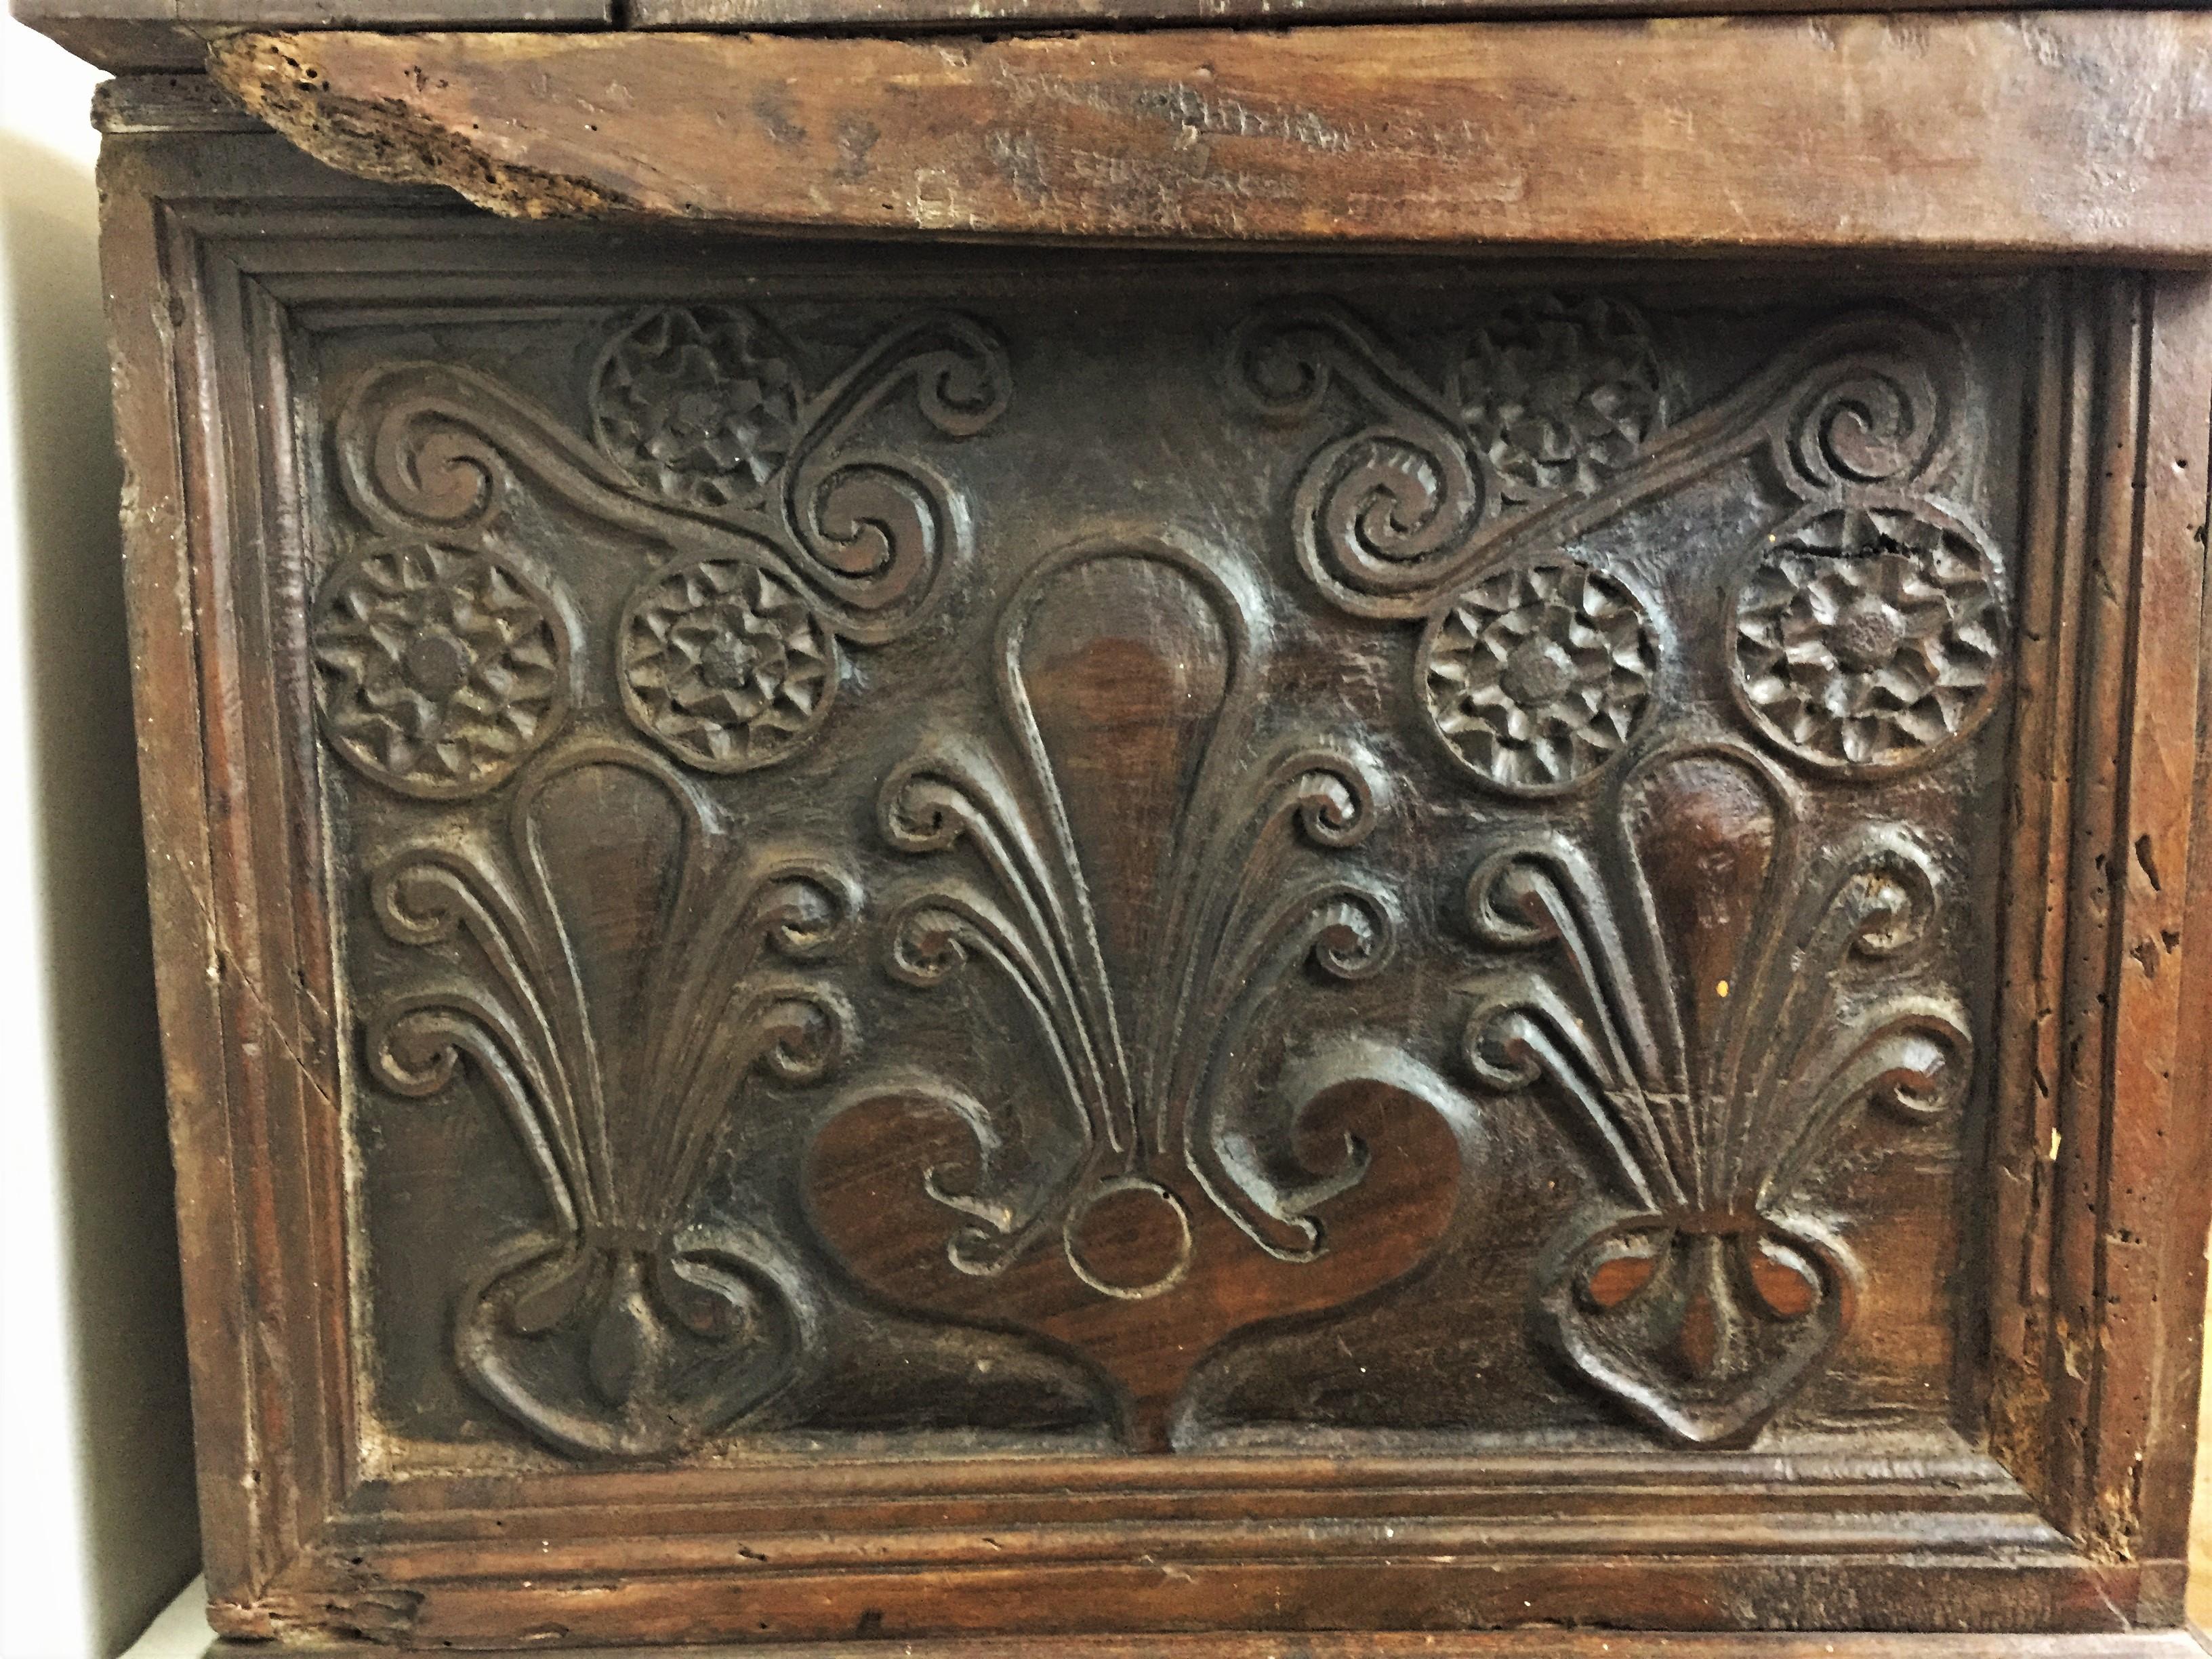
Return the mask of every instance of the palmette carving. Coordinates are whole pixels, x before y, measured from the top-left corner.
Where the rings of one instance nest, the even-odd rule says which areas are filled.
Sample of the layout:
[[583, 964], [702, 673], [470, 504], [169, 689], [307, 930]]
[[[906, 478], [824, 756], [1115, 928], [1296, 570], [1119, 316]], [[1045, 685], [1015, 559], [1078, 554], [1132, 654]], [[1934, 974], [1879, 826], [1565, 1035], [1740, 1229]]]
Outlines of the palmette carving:
[[[1005, 599], [977, 675], [933, 659], [908, 720], [854, 719], [842, 659], [928, 617], [974, 532], [970, 507], [920, 455], [989, 427], [1006, 405], [1003, 355], [973, 324], [919, 318], [811, 392], [806, 354], [748, 311], [644, 312], [609, 337], [588, 387], [591, 444], [486, 376], [407, 363], [357, 378], [339, 423], [340, 474], [376, 533], [332, 567], [313, 623], [324, 734], [356, 771], [424, 799], [511, 790], [371, 866], [382, 951], [368, 1075], [413, 1097], [469, 1083], [507, 1114], [546, 1194], [545, 1210], [462, 1274], [452, 1353], [473, 1388], [548, 1444], [578, 1455], [668, 1456], [757, 1412], [804, 1370], [842, 1297], [1026, 1333], [1087, 1367], [1119, 1437], [1154, 1451], [1291, 1420], [1374, 1421], [1340, 1384], [1249, 1416], [1243, 1358], [1192, 1379], [1239, 1332], [1340, 1316], [1434, 1260], [1461, 1206], [1463, 1149], [1540, 1098], [1589, 1159], [1590, 1195], [1545, 1248], [1530, 1290], [1532, 1327], [1565, 1366], [1663, 1435], [1698, 1444], [1747, 1442], [1837, 1350], [1863, 1285], [1825, 1177], [1857, 1117], [1948, 1112], [1972, 1071], [1964, 1016], [1927, 946], [1944, 882], [1927, 842], [1836, 807], [1964, 744], [2002, 697], [2005, 576], [1990, 541], [1940, 498], [1956, 343], [1892, 313], [1831, 324], [1707, 409], [1683, 416], [1648, 324], [1618, 301], [1530, 297], [1449, 341], [1437, 391], [1344, 311], [1267, 312], [1237, 337], [1242, 400], [1286, 431], [1334, 423], [1293, 482], [1291, 550], [1337, 609], [1421, 624], [1393, 636], [1304, 611], [1233, 556], [1126, 532], [977, 574]], [[1383, 822], [1442, 822], [1374, 720], [1399, 715], [1481, 802], [1463, 1070], [1492, 1093], [1484, 1121], [1414, 1054], [1451, 1045], [1419, 880], [1432, 847], [1375, 840]], [[804, 966], [851, 932], [852, 884], [821, 859], [731, 849], [713, 799], [747, 823], [838, 823], [878, 843], [867, 1027], [896, 1031], [859, 1074], [841, 1067], [846, 1005]], [[837, 1071], [840, 1093], [778, 1131], [759, 1190], [799, 1184], [807, 1212], [853, 1277], [807, 1278], [775, 1235], [711, 1210], [702, 1188], [726, 1120]], [[701, 781], [776, 766], [843, 718], [857, 741], [814, 760], [791, 815], [775, 780]], [[633, 562], [615, 581], [529, 544], [567, 519], [611, 529], [587, 556]], [[556, 738], [617, 708], [653, 750]]]
[[544, 1218], [471, 1268], [454, 1313], [453, 1358], [475, 1389], [551, 1446], [578, 1455], [642, 1456], [669, 1453], [755, 1408], [793, 1380], [811, 1341], [812, 1297], [765, 1236], [724, 1217], [699, 1213], [700, 1188], [730, 1112], [754, 1103], [762, 1084], [811, 1085], [833, 1070], [850, 1023], [842, 1002], [807, 970], [848, 937], [857, 905], [852, 878], [823, 860], [777, 849], [731, 848], [711, 807], [666, 764], [612, 744], [586, 741], [551, 754], [523, 777], [508, 807], [503, 848], [477, 854], [434, 842], [402, 849], [374, 871], [370, 908], [383, 933], [423, 957], [371, 1012], [365, 1043], [370, 1077], [410, 1098], [441, 1095], [467, 1066], [504, 1113], [545, 1194]]
[[1548, 1248], [1534, 1293], [1537, 1328], [1571, 1367], [1654, 1426], [1691, 1443], [1745, 1442], [1835, 1346], [1851, 1321], [1862, 1271], [1837, 1225], [1814, 1202], [1820, 1164], [1868, 1109], [1919, 1121], [1957, 1108], [1970, 1082], [1973, 1047], [1956, 996], [1913, 970], [1935, 926], [1943, 884], [1928, 852], [1902, 829], [1869, 825], [1823, 848], [1808, 844], [1794, 790], [1765, 765], [1735, 750], [1687, 746], [1662, 751], [1622, 774], [1608, 794], [1601, 839], [1589, 850], [1549, 831], [1519, 836], [1484, 858], [1468, 886], [1468, 921], [1482, 945], [1534, 958], [1470, 982], [1465, 1059], [1486, 1088], [1541, 1097], [1584, 1153], [1598, 1184], [1589, 1201]]
[[[960, 317], [923, 315], [897, 325], [809, 398], [787, 343], [751, 312], [702, 307], [643, 313], [614, 334], [595, 368], [591, 396], [594, 450], [500, 382], [462, 367], [421, 362], [381, 366], [356, 382], [337, 421], [340, 473], [356, 508], [395, 544], [436, 549], [441, 592], [480, 566], [551, 617], [554, 690], [518, 680], [519, 694], [495, 708], [473, 686], [440, 704], [423, 690], [422, 674], [450, 672], [412, 614], [362, 623], [373, 637], [358, 644], [342, 629], [383, 543], [344, 559], [327, 580], [317, 649], [326, 667], [325, 726], [339, 750], [371, 775], [410, 793], [456, 795], [502, 782], [526, 750], [510, 733], [525, 722], [541, 743], [565, 706], [569, 623], [561, 595], [540, 591], [517, 563], [515, 524], [527, 494], [619, 532], [652, 559], [616, 624], [615, 669], [623, 708], [641, 732], [684, 763], [713, 773], [745, 769], [783, 760], [820, 730], [840, 678], [839, 641], [867, 647], [898, 638], [927, 614], [973, 538], [965, 500], [915, 449], [884, 441], [879, 426], [902, 392], [927, 431], [945, 440], [975, 436], [1000, 417], [1010, 393], [1004, 351], [988, 332]], [[446, 751], [423, 748], [417, 729], [447, 738]]]
[[[1375, 763], [1355, 744], [1291, 730], [1258, 745], [1254, 601], [1204, 557], [1158, 544], [1077, 549], [1042, 562], [1008, 603], [995, 659], [1012, 750], [963, 735], [934, 739], [890, 775], [881, 792], [880, 828], [890, 846], [938, 866], [895, 913], [888, 965], [896, 980], [921, 988], [981, 974], [1011, 995], [1049, 1065], [1042, 1098], [1010, 1097], [1001, 1079], [980, 1100], [966, 1082], [910, 1073], [860, 1086], [817, 1148], [812, 1188], [823, 1226], [863, 1275], [899, 1299], [1016, 1320], [1067, 1341], [1108, 1374], [1132, 1438], [1164, 1449], [1183, 1381], [1221, 1334], [1265, 1316], [1334, 1305], [1411, 1269], [1433, 1243], [1449, 1212], [1458, 1166], [1445, 1126], [1428, 1132], [1425, 1159], [1395, 1141], [1389, 1181], [1370, 1182], [1370, 1148], [1321, 1109], [1328, 1096], [1362, 1111], [1412, 1094], [1449, 1113], [1451, 1091], [1384, 1045], [1341, 1042], [1297, 1058], [1268, 1091], [1261, 1012], [1307, 974], [1316, 988], [1370, 977], [1390, 958], [1399, 922], [1390, 897], [1339, 856], [1368, 839], [1380, 808]], [[955, 1124], [968, 1145], [925, 1169], [871, 1167], [887, 1113]], [[1320, 1212], [1366, 1182], [1375, 1207], [1401, 1201], [1396, 1235], [1376, 1225], [1339, 1245]], [[880, 1214], [910, 1194], [933, 1201], [938, 1246], [881, 1229]], [[1115, 1309], [1184, 1292], [1171, 1341], [1154, 1319]]]

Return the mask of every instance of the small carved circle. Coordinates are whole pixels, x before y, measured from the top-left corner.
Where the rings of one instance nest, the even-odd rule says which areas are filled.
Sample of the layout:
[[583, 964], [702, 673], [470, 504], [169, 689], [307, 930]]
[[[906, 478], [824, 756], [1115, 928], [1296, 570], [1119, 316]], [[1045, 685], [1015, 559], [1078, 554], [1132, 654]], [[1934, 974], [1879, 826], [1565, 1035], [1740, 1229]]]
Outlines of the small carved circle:
[[631, 596], [620, 623], [619, 671], [625, 707], [637, 726], [684, 761], [705, 771], [734, 773], [774, 763], [789, 755], [820, 726], [833, 698], [840, 669], [836, 641], [822, 618], [793, 585], [761, 562], [737, 555], [696, 558], [652, 574]]
[[1460, 370], [1462, 411], [1475, 444], [1498, 474], [1505, 499], [1519, 502], [1592, 491], [1627, 466], [1664, 421], [1662, 371], [1648, 327], [1638, 313], [1620, 301], [1599, 296], [1547, 295], [1518, 302], [1497, 314], [1469, 339]]
[[1194, 1243], [1189, 1215], [1182, 1200], [1164, 1184], [1139, 1176], [1121, 1176], [1099, 1183], [1069, 1215], [1062, 1234], [1068, 1263], [1078, 1279], [1096, 1292], [1120, 1300], [1146, 1300], [1171, 1290], [1188, 1272]]
[[1818, 768], [1860, 776], [1926, 762], [1975, 729], [1990, 711], [2001, 674], [2002, 623], [1990, 556], [1971, 532], [1928, 508], [1899, 505], [1819, 509], [1778, 534], [1743, 581], [1735, 599], [1732, 623], [1737, 699], [1758, 730], [1780, 748]]
[[1432, 725], [1462, 763], [1483, 782], [1510, 794], [1542, 795], [1572, 787], [1594, 774], [1632, 738], [1648, 703], [1658, 656], [1655, 636], [1640, 604], [1622, 584], [1577, 561], [1557, 558], [1500, 570], [1461, 592], [1429, 623], [1416, 663]]
[[1869, 596], [1851, 603], [1838, 616], [1833, 634], [1833, 647], [1838, 661], [1852, 672], [1870, 673], [1890, 666], [1906, 638], [1905, 621], [1888, 601]]
[[495, 552], [391, 540], [373, 544], [336, 565], [318, 595], [311, 635], [318, 705], [325, 738], [361, 772], [404, 794], [453, 799], [478, 793], [501, 782], [561, 725], [568, 708], [569, 641], [554, 602], [509, 562]]
[[700, 307], [656, 310], [636, 321], [610, 343], [596, 367], [590, 399], [594, 437], [603, 452], [641, 483], [683, 505], [712, 510], [757, 500], [763, 485], [784, 465], [796, 440], [804, 394], [795, 364], [761, 319], [743, 310]]

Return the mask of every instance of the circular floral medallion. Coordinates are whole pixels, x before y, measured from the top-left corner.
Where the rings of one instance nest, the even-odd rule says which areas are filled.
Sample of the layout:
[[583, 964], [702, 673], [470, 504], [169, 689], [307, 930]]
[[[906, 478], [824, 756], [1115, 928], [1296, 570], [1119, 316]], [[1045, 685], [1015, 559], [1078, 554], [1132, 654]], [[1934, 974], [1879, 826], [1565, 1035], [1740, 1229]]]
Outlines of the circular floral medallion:
[[832, 701], [840, 670], [836, 641], [799, 590], [763, 563], [738, 556], [698, 557], [653, 574], [631, 595], [620, 623], [619, 672], [625, 706], [635, 724], [684, 762], [706, 771], [733, 773], [774, 763], [789, 754], [819, 726]]
[[1595, 773], [1632, 735], [1649, 702], [1658, 651], [1649, 622], [1634, 596], [1620, 583], [1574, 559], [1554, 559], [1499, 570], [1458, 593], [1427, 625], [1416, 663], [1431, 723], [1455, 755], [1479, 780], [1505, 793], [1537, 796], [1571, 787]]
[[715, 509], [757, 500], [763, 485], [783, 465], [795, 441], [803, 393], [795, 365], [762, 319], [744, 311], [704, 307], [653, 311], [618, 335], [600, 356], [590, 397], [594, 436], [602, 451], [641, 483], [684, 506]]
[[404, 794], [442, 799], [469, 796], [495, 787], [559, 727], [568, 707], [569, 640], [551, 598], [497, 554], [410, 543], [382, 541], [337, 563], [325, 579], [318, 599], [310, 636], [324, 735], [339, 754], [366, 775]]
[[1662, 368], [1647, 327], [1639, 313], [1615, 300], [1553, 295], [1526, 300], [1504, 309], [1469, 337], [1459, 371], [1460, 400], [1470, 434], [1499, 478], [1505, 500], [1522, 503], [1566, 494], [1588, 494], [1625, 468], [1663, 422]]
[[1989, 554], [1972, 532], [1928, 508], [1899, 505], [1820, 508], [1786, 526], [1757, 560], [1735, 596], [1731, 620], [1737, 699], [1758, 730], [1783, 750], [1820, 769], [1861, 775], [1922, 763], [1976, 728], [1991, 708], [2001, 673], [2003, 623]]

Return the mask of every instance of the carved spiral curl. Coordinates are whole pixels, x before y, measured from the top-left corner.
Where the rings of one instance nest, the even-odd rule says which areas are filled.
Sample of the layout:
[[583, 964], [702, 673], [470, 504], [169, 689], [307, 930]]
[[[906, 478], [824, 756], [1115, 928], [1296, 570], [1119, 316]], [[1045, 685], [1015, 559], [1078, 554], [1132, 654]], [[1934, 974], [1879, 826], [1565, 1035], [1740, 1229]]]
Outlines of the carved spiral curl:
[[931, 769], [929, 761], [915, 761], [888, 777], [878, 800], [878, 825], [884, 838], [893, 849], [910, 854], [944, 852], [956, 844], [976, 818], [976, 806], [966, 789], [957, 781]]
[[898, 636], [914, 623], [933, 600], [951, 558], [965, 541], [965, 520], [948, 486], [919, 465], [870, 455], [831, 463], [809, 462], [794, 477], [787, 509], [798, 553], [795, 571], [821, 594], [838, 634], [862, 644], [882, 644]]
[[1455, 416], [1353, 318], [1328, 307], [1261, 313], [1245, 321], [1232, 338], [1227, 376], [1232, 395], [1259, 417], [1279, 425], [1299, 424], [1320, 417], [1338, 392], [1356, 398], [1371, 412], [1367, 425], [1320, 448], [1307, 465], [1293, 493], [1292, 528], [1301, 562], [1337, 603], [1359, 615], [1413, 616], [1467, 564], [1468, 542], [1481, 520], [1486, 491]]
[[852, 462], [817, 476], [798, 501], [794, 522], [808, 553], [835, 576], [847, 579], [839, 590], [860, 605], [881, 604], [923, 579], [941, 552], [946, 507], [917, 474], [883, 459]]
[[399, 943], [424, 945], [452, 939], [465, 921], [480, 912], [481, 903], [459, 873], [441, 862], [416, 856], [395, 860], [373, 872], [368, 884], [372, 911], [388, 935]]
[[464, 1059], [474, 1061], [503, 1097], [517, 1103], [525, 1096], [513, 1061], [521, 1046], [501, 1010], [465, 988], [456, 986], [398, 999], [380, 1009], [364, 1023], [364, 1045], [369, 1076], [379, 1085], [408, 1098], [426, 1098], [444, 1091], [453, 1080]]
[[1412, 592], [1425, 595], [1461, 564], [1464, 544], [1478, 522], [1481, 506], [1480, 483], [1462, 450], [1444, 429], [1406, 416], [1370, 428], [1322, 449], [1298, 487], [1293, 510], [1302, 552], [1317, 580], [1339, 581], [1357, 594], [1384, 599]]
[[1870, 1085], [1866, 1097], [1874, 1105], [1903, 1121], [1918, 1123], [1946, 1117], [1962, 1104], [1972, 1079], [1973, 1044], [1955, 1011], [1939, 1007], [1904, 1012], [1887, 1024], [1883, 1031], [1887, 1064]]
[[1926, 936], [1938, 903], [1931, 872], [1922, 860], [1900, 849], [1886, 849], [1886, 853], [1853, 872], [1846, 900], [1856, 910], [1850, 947], [1863, 956], [1878, 959], [1893, 957], [1915, 946]]
[[1290, 775], [1289, 789], [1302, 833], [1316, 845], [1334, 851], [1360, 845], [1373, 833], [1376, 819], [1375, 787], [1364, 768], [1349, 757], [1310, 750], [1291, 757], [1278, 771]]
[[869, 415], [909, 381], [921, 418], [949, 438], [973, 437], [1000, 418], [1011, 397], [1011, 378], [1003, 347], [980, 325], [957, 317], [932, 317], [895, 330], [827, 392], [789, 465], [784, 501], [791, 533], [803, 556], [801, 572], [835, 602], [839, 632], [862, 644], [883, 644], [911, 626], [935, 596], [946, 568], [963, 549], [969, 531], [964, 508], [952, 488], [921, 463], [884, 451], [847, 447]]
[[826, 868], [811, 867], [772, 872], [763, 884], [748, 907], [748, 926], [757, 930], [771, 949], [793, 960], [817, 960], [848, 939], [857, 920], [860, 901], [849, 878]]
[[976, 435], [996, 422], [1007, 408], [1012, 394], [1011, 375], [1003, 347], [983, 329], [963, 318], [939, 319], [934, 325], [945, 331], [947, 343], [910, 358], [919, 411], [939, 431], [954, 439]]
[[1909, 481], [1926, 472], [1938, 457], [1948, 434], [1948, 410], [1935, 370], [1917, 355], [1881, 355], [1855, 357], [1832, 365], [1801, 397], [1790, 422], [1789, 453], [1798, 471], [1811, 483], [1824, 489]]
[[365, 447], [348, 447], [343, 452], [356, 458], [352, 476], [366, 510], [373, 504], [410, 527], [481, 529], [498, 515], [517, 487], [512, 468], [495, 441], [465, 406], [424, 391], [397, 397], [374, 411]]
[[441, 1092], [454, 1080], [465, 1052], [477, 1053], [483, 1036], [471, 1019], [444, 1006], [404, 1006], [383, 1010], [368, 1024], [366, 1047], [369, 1074], [380, 1085], [408, 1098], [425, 1098]]
[[968, 961], [967, 921], [934, 899], [925, 898], [904, 909], [893, 922], [887, 964], [893, 977], [906, 984], [925, 988], [941, 984], [961, 969]]
[[781, 1082], [794, 1085], [817, 1083], [834, 1068], [846, 1044], [849, 1018], [846, 1011], [825, 994], [813, 989], [793, 990], [767, 1005], [761, 1013], [761, 1028], [772, 1038], [757, 1061], [763, 1069]]
[[1525, 847], [1508, 847], [1486, 856], [1470, 876], [1467, 890], [1466, 913], [1477, 939], [1491, 946], [1520, 949], [1537, 945], [1558, 936], [1554, 917], [1561, 896], [1558, 874], [1543, 852]]
[[1525, 999], [1502, 992], [1474, 1006], [1465, 1025], [1462, 1045], [1462, 1059], [1480, 1083], [1496, 1094], [1513, 1094], [1534, 1087], [1546, 1077], [1547, 1068], [1540, 1052], [1542, 1025], [1529, 1013]]
[[1230, 380], [1232, 393], [1255, 414], [1284, 425], [1301, 424], [1318, 416], [1334, 386], [1333, 357], [1340, 346], [1335, 329], [1296, 318], [1287, 319], [1263, 313], [1247, 319], [1232, 337]]
[[1313, 927], [1310, 956], [1316, 965], [1334, 978], [1349, 981], [1370, 977], [1388, 963], [1395, 950], [1395, 929], [1392, 915], [1381, 895], [1370, 890], [1348, 884], [1333, 884], [1316, 894], [1311, 912]]

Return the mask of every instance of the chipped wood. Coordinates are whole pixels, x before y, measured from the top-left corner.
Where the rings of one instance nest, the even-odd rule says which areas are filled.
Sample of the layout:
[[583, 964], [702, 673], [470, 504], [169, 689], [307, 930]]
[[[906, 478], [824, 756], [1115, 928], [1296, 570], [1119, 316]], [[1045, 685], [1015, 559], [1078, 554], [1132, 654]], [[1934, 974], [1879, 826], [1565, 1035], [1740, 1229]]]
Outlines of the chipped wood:
[[1565, 27], [1537, 23], [922, 40], [696, 35], [244, 34], [215, 46], [212, 71], [253, 110], [317, 157], [366, 177], [446, 185], [491, 210], [521, 217], [617, 216], [762, 228], [1243, 244], [1398, 244], [1718, 252], [1836, 250], [2175, 259], [2212, 258], [2212, 15], [2057, 14], [1932, 19], [1704, 20]]

